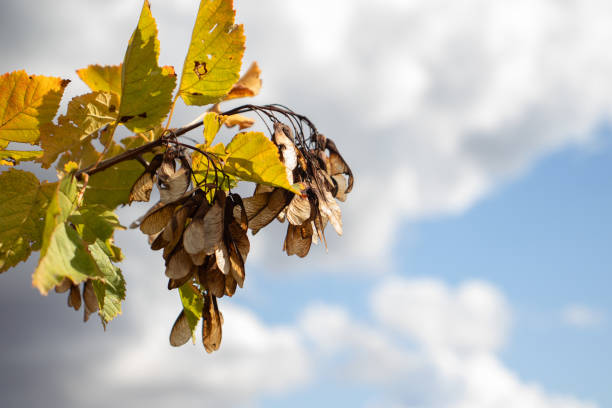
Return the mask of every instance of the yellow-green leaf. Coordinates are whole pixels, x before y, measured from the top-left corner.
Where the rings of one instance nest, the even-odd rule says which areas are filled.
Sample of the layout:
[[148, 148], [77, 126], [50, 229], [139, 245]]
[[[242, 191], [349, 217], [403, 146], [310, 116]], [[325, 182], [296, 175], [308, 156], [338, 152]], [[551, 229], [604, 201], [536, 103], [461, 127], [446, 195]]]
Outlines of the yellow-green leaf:
[[33, 275], [33, 286], [39, 289], [40, 293], [45, 295], [67, 276], [75, 285], [89, 278], [99, 276], [99, 271], [84, 242], [75, 228], [67, 220], [77, 208], [78, 187], [76, 179], [71, 175], [67, 175], [60, 182], [47, 209], [39, 263]]
[[239, 76], [244, 48], [245, 38], [242, 25], [234, 25], [235, 13], [232, 0], [202, 0], [199, 9], [194, 27], [188, 52], [184, 63], [179, 90], [181, 96], [187, 105], [204, 105], [218, 102], [224, 98], [239, 78]]
[[201, 292], [189, 281], [179, 288], [179, 293], [183, 307], [185, 316], [188, 322], [193, 338], [195, 335], [195, 330], [198, 323], [202, 316], [204, 301]]
[[119, 96], [121, 95], [121, 72], [122, 68], [121, 64], [110, 66], [90, 65], [87, 67], [76, 71], [79, 76], [89, 87], [93, 92], [109, 92], [114, 93]]
[[[105, 170], [91, 176], [84, 197], [86, 205], [100, 204], [105, 206], [110, 209], [113, 209], [120, 205], [129, 203], [129, 194], [134, 183], [143, 172], [145, 167], [136, 160], [130, 160], [121, 162]], [[105, 157], [110, 158], [126, 151], [119, 145], [113, 145], [110, 149]]]
[[38, 127], [52, 121], [56, 114], [65, 88], [70, 81], [55, 77], [35, 76], [30, 76], [24, 71], [16, 71], [0, 76], [0, 142], [22, 142], [34, 144], [38, 142], [40, 133]]
[[[225, 175], [219, 171], [215, 172], [214, 168], [207, 158], [199, 152], [195, 151], [192, 155], [192, 175], [195, 181], [195, 185], [211, 184], [213, 183], [219, 185], [222, 189], [227, 190], [236, 186], [237, 182], [234, 176], [227, 174]], [[196, 145], [197, 148], [212, 154], [218, 159], [223, 159], [225, 156], [225, 149], [223, 143], [219, 143], [212, 148], [205, 145]], [[215, 160], [217, 166], [221, 167], [221, 160]]]
[[218, 133], [224, 121], [224, 117], [214, 112], [207, 112], [203, 120], [205, 145], [210, 146], [212, 142]]
[[119, 119], [126, 127], [135, 132], [145, 131], [160, 123], [167, 115], [171, 107], [173, 90], [176, 84], [176, 75], [172, 67], [162, 67], [158, 66], [159, 42], [157, 38], [157, 27], [151, 12], [149, 2], [145, 0], [138, 24], [129, 42], [122, 66], [122, 77], [121, 104], [119, 110]]
[[34, 174], [21, 170], [11, 169], [0, 174], [0, 186], [2, 186], [2, 193], [0, 199], [0, 272], [3, 272], [28, 258], [32, 251], [40, 250], [44, 223], [44, 218], [48, 204], [55, 189], [56, 184], [40, 183]]
[[261, 132], [250, 132], [246, 133], [238, 133], [226, 147], [226, 152], [225, 165], [222, 169], [227, 173], [233, 175], [242, 180], [254, 182], [260, 184], [279, 187], [298, 193], [300, 192], [293, 186], [288, 181], [284, 164], [281, 162], [277, 146]]
[[89, 246], [89, 250], [101, 274], [101, 278], [93, 281], [94, 291], [98, 300], [100, 318], [104, 327], [115, 317], [121, 313], [121, 301], [125, 299], [126, 285], [125, 280], [119, 268], [114, 265], [111, 261], [114, 255], [104, 244], [101, 240], [97, 240], [95, 244]]
[[22, 161], [30, 161], [38, 159], [43, 155], [43, 151], [24, 151], [4, 150], [0, 150], [0, 165], [11, 166], [15, 165]]
[[[103, 128], [117, 120], [117, 110], [118, 100], [115, 94], [99, 92], [94, 92], [73, 98], [70, 102], [66, 114], [59, 117], [57, 125], [50, 123], [41, 128], [41, 145], [45, 153], [41, 160], [43, 167], [48, 168], [62, 152], [71, 151], [70, 160], [77, 162], [83, 167], [89, 165], [91, 160], [97, 159], [96, 155], [91, 153], [92, 147], [91, 140], [100, 136]], [[83, 161], [83, 157], [88, 159]]]

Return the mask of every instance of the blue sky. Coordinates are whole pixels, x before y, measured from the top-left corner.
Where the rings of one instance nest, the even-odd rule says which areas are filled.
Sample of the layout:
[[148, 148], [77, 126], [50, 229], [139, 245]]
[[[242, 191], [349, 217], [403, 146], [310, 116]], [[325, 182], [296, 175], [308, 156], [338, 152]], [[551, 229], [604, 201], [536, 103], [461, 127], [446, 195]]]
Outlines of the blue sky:
[[[368, 2], [359, 0], [263, 1], [235, 0], [238, 21], [244, 23], [248, 42], [243, 66], [256, 59], [263, 70], [264, 86], [255, 103], [281, 102], [309, 116], [340, 147], [356, 174], [355, 190], [343, 206], [344, 237], [328, 231], [329, 253], [316, 246], [305, 260], [281, 253], [285, 225], [278, 224], [252, 238], [245, 288], [221, 303], [225, 318], [222, 350], [207, 356], [200, 344], [174, 349], [166, 343], [170, 328], [180, 309], [176, 293], [167, 293], [161, 257], [147, 248], [146, 239], [136, 231], [120, 232], [116, 238], [127, 257], [121, 266], [129, 286], [123, 314], [104, 333], [95, 320], [82, 325], [80, 313], [69, 312], [63, 295], [38, 296], [29, 283], [36, 258], [0, 276], [0, 321], [6, 334], [0, 337], [0, 406], [109, 406], [113, 405], [253, 407], [322, 406], [458, 408], [588, 408], [612, 406], [609, 380], [612, 304], [609, 296], [612, 230], [612, 125], [612, 57], [605, 52], [612, 41], [612, 5], [605, 0], [589, 2], [470, 0], [449, 3], [441, 0]], [[141, 1], [44, 1], [36, 2], [6, 1], [0, 19], [0, 73], [25, 68], [29, 72], [72, 78], [66, 99], [87, 91], [73, 71], [90, 63], [113, 64], [120, 62], [141, 6]], [[160, 29], [161, 64], [181, 65], [198, 1], [152, 0], [152, 10]], [[189, 122], [202, 112], [178, 106], [173, 122], [176, 126]], [[121, 221], [127, 225], [148, 207], [136, 205], [120, 210]]]

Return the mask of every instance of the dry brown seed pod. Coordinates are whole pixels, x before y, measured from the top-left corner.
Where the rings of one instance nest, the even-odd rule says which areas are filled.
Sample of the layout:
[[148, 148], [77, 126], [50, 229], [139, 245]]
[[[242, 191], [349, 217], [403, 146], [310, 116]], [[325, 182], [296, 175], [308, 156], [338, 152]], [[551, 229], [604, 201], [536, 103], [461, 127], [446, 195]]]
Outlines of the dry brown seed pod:
[[218, 308], [216, 297], [209, 293], [205, 297], [202, 321], [202, 334], [203, 344], [207, 352], [210, 353], [219, 349], [222, 338], [222, 316]]
[[215, 255], [216, 263], [219, 269], [224, 275], [228, 275], [230, 272], [230, 266], [229, 253], [227, 248], [224, 242], [221, 242], [218, 247], [215, 251]]
[[82, 293], [84, 304], [84, 322], [88, 321], [90, 315], [98, 311], [99, 307], [98, 301], [96, 295], [94, 291], [93, 284], [91, 280], [87, 280], [84, 284], [83, 289], [83, 295]]
[[296, 254], [300, 257], [305, 257], [309, 252], [312, 241], [313, 231], [311, 222], [308, 221], [301, 226], [289, 225], [288, 227], [283, 249], [287, 252], [288, 255], [292, 255]]
[[296, 194], [291, 201], [287, 207], [287, 219], [290, 224], [298, 226], [303, 224], [310, 219], [311, 215], [311, 208], [310, 203], [308, 198]]
[[182, 286], [191, 279], [194, 275], [195, 271], [197, 271], [197, 266], [193, 265], [191, 272], [185, 276], [179, 279], [169, 279], [168, 284], [168, 290], [176, 289]]
[[215, 201], [211, 209], [205, 214], [203, 221], [203, 251], [208, 255], [213, 254], [221, 242], [223, 238], [225, 203], [225, 198], [224, 193], [215, 195]]
[[185, 314], [183, 309], [178, 316], [171, 330], [169, 340], [171, 345], [175, 347], [181, 346], [187, 343], [192, 336], [192, 335], [188, 320]]
[[167, 224], [170, 220], [178, 204], [168, 204], [162, 206], [147, 214], [140, 224], [140, 230], [144, 233], [148, 235], [153, 235], [159, 233]]
[[152, 160], [143, 173], [132, 186], [129, 197], [129, 202], [136, 201], [149, 201], [155, 177], [155, 174], [157, 170], [162, 163], [164, 155], [158, 154]]
[[339, 200], [343, 202], [346, 200], [346, 192], [348, 188], [347, 182], [345, 176], [342, 174], [339, 174], [332, 176], [332, 180], [335, 182], [336, 186], [334, 197]]
[[293, 194], [281, 188], [276, 188], [270, 193], [258, 194], [243, 200], [249, 222], [249, 226], [254, 234], [274, 220], [278, 215], [287, 205], [292, 198]]
[[193, 265], [190, 257], [188, 253], [182, 248], [178, 248], [171, 256], [167, 264], [166, 270], [165, 272], [166, 276], [172, 279], [180, 279], [184, 277], [189, 274], [192, 270]]
[[282, 161], [285, 165], [287, 178], [290, 184], [294, 183], [293, 171], [296, 167], [298, 162], [297, 149], [294, 145], [292, 132], [290, 127], [277, 121], [274, 125], [274, 132], [271, 140], [278, 146], [281, 156]]
[[225, 294], [230, 297], [233, 296], [236, 290], [237, 286], [237, 282], [233, 278], [231, 275], [227, 275], [226, 277], [225, 275]]
[[57, 286], [56, 284], [55, 291], [57, 293], [64, 293], [70, 289], [72, 285], [72, 281], [69, 278], [65, 277]]
[[212, 266], [205, 269], [202, 267], [200, 268], [199, 277], [202, 286], [210, 292], [210, 293], [218, 298], [222, 297], [225, 293], [225, 280], [226, 278], [217, 267], [215, 263]]
[[72, 307], [76, 311], [80, 309], [81, 303], [81, 297], [79, 289], [77, 285], [71, 285], [70, 292], [68, 298], [68, 307]]
[[158, 186], [160, 194], [160, 201], [163, 203], [170, 203], [180, 198], [187, 190], [190, 184], [190, 173], [189, 169], [185, 167], [181, 167], [178, 171], [169, 176], [158, 175]]
[[244, 262], [242, 258], [235, 245], [232, 243], [228, 248], [230, 264], [230, 274], [241, 288], [243, 287], [245, 276]]

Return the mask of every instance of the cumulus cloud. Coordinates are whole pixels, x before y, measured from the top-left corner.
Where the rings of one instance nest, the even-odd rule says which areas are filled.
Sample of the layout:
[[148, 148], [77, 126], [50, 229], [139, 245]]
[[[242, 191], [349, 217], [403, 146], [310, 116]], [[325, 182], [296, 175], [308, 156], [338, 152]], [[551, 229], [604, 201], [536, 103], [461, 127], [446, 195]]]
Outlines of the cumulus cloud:
[[597, 327], [603, 324], [605, 317], [601, 311], [585, 305], [579, 304], [569, 304], [561, 311], [561, 319], [566, 325], [581, 328], [588, 328]]
[[394, 278], [387, 279], [373, 290], [369, 306], [374, 320], [352, 318], [342, 307], [321, 304], [313, 305], [303, 313], [300, 324], [307, 336], [322, 354], [350, 354], [337, 369], [341, 376], [363, 384], [375, 385], [381, 393], [368, 406], [479, 408], [510, 408], [517, 407], [540, 408], [593, 408], [594, 404], [566, 396], [553, 395], [535, 384], [526, 383], [503, 363], [498, 354], [501, 345], [508, 337], [510, 309], [504, 297], [496, 288], [485, 282], [465, 282], [455, 289], [438, 280]]

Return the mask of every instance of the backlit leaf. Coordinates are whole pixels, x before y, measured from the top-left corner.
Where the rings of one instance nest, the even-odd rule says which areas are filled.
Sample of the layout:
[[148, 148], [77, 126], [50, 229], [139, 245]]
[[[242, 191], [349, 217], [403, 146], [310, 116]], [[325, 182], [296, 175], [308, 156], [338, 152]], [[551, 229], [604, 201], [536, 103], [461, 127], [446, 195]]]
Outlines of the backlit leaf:
[[42, 157], [43, 153], [42, 151], [22, 151], [4, 150], [0, 150], [0, 165], [8, 166], [12, 166], [17, 164], [23, 161], [31, 161], [36, 160]]
[[97, 240], [95, 244], [89, 246], [89, 250], [95, 262], [99, 272], [100, 277], [92, 282], [98, 300], [99, 308], [99, 313], [103, 326], [104, 326], [121, 313], [121, 302], [125, 299], [126, 285], [125, 280], [120, 269], [113, 264], [111, 260], [114, 254], [110, 252], [106, 246], [101, 240]]
[[32, 251], [40, 250], [46, 209], [56, 188], [56, 183], [51, 184], [46, 182], [40, 183], [34, 174], [22, 170], [10, 169], [0, 174], [0, 184], [2, 191], [0, 199], [0, 272], [3, 272], [28, 258]]
[[39, 263], [33, 275], [33, 284], [42, 294], [46, 294], [66, 277], [70, 278], [73, 283], [77, 284], [90, 277], [99, 276], [99, 271], [84, 242], [76, 230], [67, 221], [76, 208], [78, 191], [76, 179], [69, 175], [61, 180], [49, 205], [46, 213], [41, 252]]
[[224, 98], [239, 78], [239, 75], [244, 48], [245, 38], [242, 25], [234, 25], [235, 13], [232, 0], [202, 0], [199, 9], [192, 35], [190, 44], [184, 64], [179, 89], [179, 93], [187, 105], [204, 105], [218, 102]]
[[238, 133], [226, 147], [227, 156], [225, 160], [226, 164], [223, 168], [224, 171], [243, 180], [271, 186], [281, 187], [299, 194], [299, 190], [290, 184], [287, 178], [286, 168], [280, 160], [277, 146], [260, 132], [249, 132], [247, 133]]
[[56, 114], [65, 88], [70, 81], [55, 77], [35, 76], [30, 76], [24, 71], [17, 71], [0, 76], [0, 141], [7, 142], [13, 141], [37, 144], [40, 135], [39, 127], [52, 121]]
[[200, 291], [195, 288], [190, 281], [179, 288], [179, 293], [183, 307], [183, 313], [185, 314], [190, 331], [191, 338], [195, 335], [195, 330], [198, 323], [202, 316], [204, 300]]
[[120, 96], [121, 94], [121, 78], [122, 66], [120, 65], [109, 66], [91, 65], [85, 68], [76, 71], [78, 75], [88, 86], [93, 92], [110, 92]]
[[[66, 115], [59, 116], [57, 125], [51, 123], [41, 127], [41, 145], [45, 151], [41, 160], [43, 167], [48, 168], [62, 152], [71, 151], [70, 160], [77, 162], [83, 167], [91, 164], [92, 159], [97, 159], [96, 155], [89, 155], [85, 153], [92, 149], [91, 140], [100, 136], [103, 128], [117, 120], [117, 107], [118, 101], [115, 94], [95, 92], [75, 97], [70, 101]], [[87, 160], [82, 160], [85, 156], [90, 158]]]
[[149, 2], [145, 0], [137, 26], [129, 42], [122, 66], [122, 79], [121, 102], [119, 110], [119, 119], [126, 127], [135, 132], [145, 131], [161, 122], [169, 112], [172, 102], [172, 92], [176, 84], [176, 75], [171, 67], [162, 67], [158, 66], [159, 48], [159, 42], [157, 38], [157, 27], [151, 12]]

